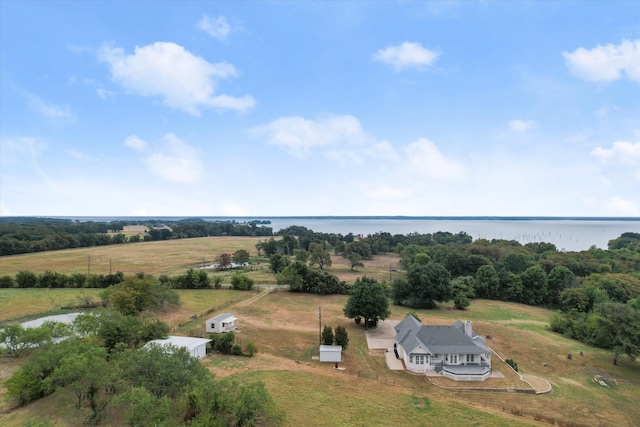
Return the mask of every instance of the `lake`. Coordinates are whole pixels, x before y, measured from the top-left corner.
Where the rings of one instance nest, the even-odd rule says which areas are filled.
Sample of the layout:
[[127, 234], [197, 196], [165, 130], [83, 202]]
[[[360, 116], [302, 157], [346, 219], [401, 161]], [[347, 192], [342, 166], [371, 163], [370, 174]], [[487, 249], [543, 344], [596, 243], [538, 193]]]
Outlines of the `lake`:
[[[534, 242], [546, 242], [555, 244], [558, 250], [573, 251], [588, 250], [592, 245], [606, 250], [609, 240], [619, 237], [623, 232], [633, 232], [640, 233], [640, 218], [550, 218], [528, 217], [505, 218], [501, 217], [356, 217], [214, 217], [202, 216], [197, 218], [212, 221], [231, 221], [244, 222], [254, 220], [267, 220], [275, 232], [292, 225], [304, 226], [316, 232], [364, 235], [380, 232], [395, 234], [447, 232], [456, 233], [463, 231], [475, 238], [515, 240], [523, 244]], [[148, 219], [159, 220], [179, 220], [187, 217], [74, 217], [69, 219], [84, 221], [144, 220]]]

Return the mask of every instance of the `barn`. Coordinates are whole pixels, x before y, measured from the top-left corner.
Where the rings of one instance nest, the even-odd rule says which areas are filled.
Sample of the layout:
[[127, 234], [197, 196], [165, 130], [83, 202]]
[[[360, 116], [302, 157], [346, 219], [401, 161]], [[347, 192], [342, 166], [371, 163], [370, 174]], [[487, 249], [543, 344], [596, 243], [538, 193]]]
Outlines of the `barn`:
[[207, 339], [181, 336], [170, 336], [165, 339], [159, 339], [150, 341], [148, 344], [156, 344], [162, 346], [171, 346], [180, 348], [184, 348], [194, 357], [200, 359], [204, 358], [206, 355], [206, 344], [212, 340]]

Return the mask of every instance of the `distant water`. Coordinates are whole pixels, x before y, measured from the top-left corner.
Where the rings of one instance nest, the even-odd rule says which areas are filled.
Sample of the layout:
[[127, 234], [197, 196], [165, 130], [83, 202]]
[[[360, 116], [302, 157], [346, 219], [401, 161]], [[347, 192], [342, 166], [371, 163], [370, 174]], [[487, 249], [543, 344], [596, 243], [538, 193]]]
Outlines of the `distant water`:
[[[606, 250], [609, 240], [619, 237], [623, 232], [633, 232], [640, 233], [640, 218], [556, 218], [522, 217], [507, 218], [502, 217], [326, 217], [191, 217], [211, 221], [229, 221], [244, 222], [254, 220], [270, 221], [274, 232], [293, 225], [303, 226], [317, 232], [346, 234], [350, 233], [366, 235], [381, 232], [395, 234], [447, 232], [456, 233], [463, 231], [475, 238], [515, 240], [523, 244], [534, 242], [546, 242], [555, 244], [559, 250], [572, 251], [588, 250], [592, 245]], [[145, 220], [180, 220], [188, 217], [66, 217], [75, 220], [84, 221]]]

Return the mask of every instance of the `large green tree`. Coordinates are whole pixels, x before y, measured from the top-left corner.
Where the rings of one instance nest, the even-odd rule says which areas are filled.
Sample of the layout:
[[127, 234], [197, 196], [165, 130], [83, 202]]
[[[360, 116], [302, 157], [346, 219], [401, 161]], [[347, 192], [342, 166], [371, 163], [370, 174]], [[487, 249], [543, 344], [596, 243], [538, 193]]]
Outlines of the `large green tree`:
[[557, 307], [560, 303], [560, 295], [563, 291], [576, 285], [576, 279], [574, 273], [565, 266], [560, 265], [552, 268], [547, 277], [547, 287], [548, 291], [547, 296], [547, 302]]
[[595, 344], [601, 347], [613, 349], [614, 354], [613, 363], [617, 364], [619, 354], [626, 354], [629, 358], [633, 360], [640, 355], [640, 311], [635, 310], [631, 305], [614, 302], [606, 302], [596, 306], [597, 322], [598, 326], [595, 339]]
[[250, 255], [248, 251], [243, 249], [238, 249], [240, 250], [235, 251], [232, 256], [232, 261], [237, 264], [242, 265], [248, 263], [250, 259]]
[[331, 266], [332, 262], [330, 253], [327, 251], [322, 243], [311, 243], [309, 247], [309, 263], [312, 265], [318, 265], [319, 268], [322, 269], [326, 266]]
[[484, 265], [479, 267], [476, 273], [474, 287], [477, 298], [497, 299], [501, 299], [500, 290], [500, 280], [497, 270], [491, 265]]
[[520, 276], [522, 284], [522, 298], [520, 302], [531, 305], [538, 305], [547, 299], [547, 276], [544, 270], [539, 265], [535, 265], [526, 269]]
[[438, 263], [431, 263], [425, 264], [419, 264], [415, 263], [409, 268], [406, 279], [399, 279], [394, 282], [392, 289], [392, 296], [395, 303], [399, 305], [403, 305], [415, 308], [434, 308], [437, 302], [444, 302], [453, 298], [454, 294], [454, 290], [451, 281], [451, 276], [444, 266]]
[[454, 290], [453, 302], [456, 309], [463, 310], [467, 308], [471, 304], [471, 299], [475, 297], [474, 284], [474, 278], [471, 276], [460, 276], [452, 281], [452, 285]]
[[385, 289], [381, 283], [374, 279], [365, 276], [356, 279], [355, 283], [351, 286], [350, 295], [344, 308], [343, 312], [346, 317], [356, 319], [361, 318], [365, 320], [365, 329], [369, 326], [375, 326], [379, 320], [384, 320], [390, 315], [389, 302]]

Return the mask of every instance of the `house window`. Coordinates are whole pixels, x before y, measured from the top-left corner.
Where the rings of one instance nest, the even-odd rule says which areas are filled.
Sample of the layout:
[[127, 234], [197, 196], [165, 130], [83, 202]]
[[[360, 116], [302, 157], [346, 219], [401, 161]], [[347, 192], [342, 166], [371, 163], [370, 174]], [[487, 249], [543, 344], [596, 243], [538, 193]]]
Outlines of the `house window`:
[[425, 356], [423, 355], [416, 355], [416, 364], [418, 364], [420, 365], [425, 363]]
[[467, 354], [466, 356], [466, 360], [469, 364], [469, 362], [474, 362], [475, 356], [474, 354]]
[[458, 355], [456, 354], [454, 355], [449, 355], [449, 362], [452, 364], [457, 364], [458, 362]]
[[414, 363], [414, 356], [412, 355], [409, 356], [409, 361], [410, 363]]

